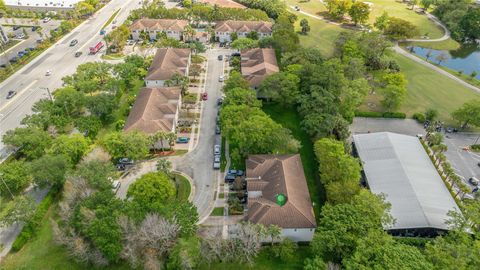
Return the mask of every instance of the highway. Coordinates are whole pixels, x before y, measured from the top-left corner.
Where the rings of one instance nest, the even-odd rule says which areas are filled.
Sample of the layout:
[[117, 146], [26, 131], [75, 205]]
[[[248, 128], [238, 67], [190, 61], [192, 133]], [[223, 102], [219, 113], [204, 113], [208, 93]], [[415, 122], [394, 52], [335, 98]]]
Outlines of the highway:
[[[100, 60], [101, 52], [96, 55], [88, 55], [89, 47], [103, 40], [103, 37], [99, 34], [101, 29], [115, 11], [121, 9], [116, 18], [116, 24], [119, 25], [127, 18], [131, 10], [138, 8], [140, 6], [138, 0], [113, 0], [100, 10], [32, 61], [2, 83], [0, 85], [0, 138], [9, 130], [13, 129], [20, 126], [20, 122], [26, 115], [31, 114], [31, 108], [34, 103], [43, 98], [48, 98], [47, 87], [52, 93], [56, 89], [62, 86], [62, 78], [75, 72], [76, 68], [81, 64], [88, 62]], [[7, 155], [7, 151], [3, 143], [0, 141], [0, 162]], [[16, 91], [17, 95], [11, 99], [7, 100], [6, 98], [8, 91]], [[70, 47], [70, 41], [77, 38], [78, 42], [76, 46]], [[77, 58], [73, 55], [80, 50], [83, 54]], [[46, 76], [47, 70], [51, 70], [52, 75]], [[107, 34], [111, 29], [111, 25], [107, 28]]]

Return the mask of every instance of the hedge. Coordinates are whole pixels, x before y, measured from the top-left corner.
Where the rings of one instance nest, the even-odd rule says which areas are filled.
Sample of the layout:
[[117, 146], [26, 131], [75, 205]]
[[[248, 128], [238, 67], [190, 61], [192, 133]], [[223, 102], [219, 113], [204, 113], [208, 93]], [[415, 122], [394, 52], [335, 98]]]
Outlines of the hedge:
[[416, 248], [424, 249], [426, 244], [433, 241], [434, 240], [429, 238], [413, 237], [394, 237], [394, 238], [396, 242], [408, 245], [418, 247]]
[[20, 250], [29, 240], [36, 236], [37, 232], [41, 226], [43, 218], [52, 204], [54, 200], [54, 195], [56, 192], [52, 189], [49, 193], [37, 207], [34, 214], [30, 220], [26, 223], [21, 232], [15, 240], [12, 246], [12, 251], [16, 252]]
[[418, 120], [416, 121], [422, 124], [425, 123], [426, 119], [425, 115], [422, 113], [414, 113], [412, 118], [416, 120]]
[[476, 152], [480, 151], [480, 144], [474, 144], [470, 146], [470, 148], [472, 151], [476, 151]]
[[356, 111], [355, 114], [356, 117], [360, 117], [377, 118], [395, 118], [404, 119], [406, 118], [406, 114], [401, 112], [380, 112], [360, 111]]

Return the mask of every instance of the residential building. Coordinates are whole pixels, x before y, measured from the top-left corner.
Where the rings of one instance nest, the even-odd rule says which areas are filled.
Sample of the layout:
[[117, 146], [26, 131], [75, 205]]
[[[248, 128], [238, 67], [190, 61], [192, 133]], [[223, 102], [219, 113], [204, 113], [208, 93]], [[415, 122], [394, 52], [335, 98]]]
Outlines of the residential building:
[[279, 72], [277, 61], [274, 49], [268, 48], [258, 48], [254, 49], [243, 50], [241, 53], [241, 72], [243, 76], [249, 83], [252, 88], [256, 89], [265, 78], [270, 75]]
[[448, 212], [452, 211], [460, 213], [459, 208], [417, 137], [387, 132], [372, 133], [353, 135], [354, 149], [360, 158], [362, 163], [365, 180], [368, 187], [375, 194], [384, 194], [386, 201], [391, 204], [390, 212], [395, 220], [394, 224], [385, 227], [392, 235], [407, 236], [435, 236], [445, 233], [449, 228], [445, 221], [450, 219]]
[[4, 0], [5, 5], [10, 8], [35, 11], [64, 11], [74, 9], [76, 4], [82, 0]]
[[159, 48], [157, 52], [148, 71], [145, 81], [147, 87], [160, 87], [165, 86], [165, 81], [170, 80], [175, 74], [179, 74], [184, 76], [188, 76], [188, 71], [191, 60], [191, 49], [169, 48]]
[[273, 225], [277, 225], [282, 229], [281, 238], [288, 238], [296, 242], [308, 242], [312, 240], [316, 226], [316, 222], [312, 205], [301, 160], [300, 155], [296, 154], [294, 155], [253, 155], [249, 156], [246, 162], [246, 173], [248, 197], [248, 208], [245, 220], [254, 223], [266, 226]]
[[232, 0], [197, 0], [194, 2], [207, 4], [209, 5], [227, 8], [236, 8], [245, 9], [247, 8], [243, 5]]
[[148, 33], [150, 40], [156, 40], [159, 33], [165, 33], [168, 38], [179, 40], [183, 40], [183, 32], [185, 27], [189, 24], [187, 20], [163, 19], [138, 19], [130, 26], [132, 38], [135, 40], [141, 39], [141, 32], [144, 31]]
[[254, 21], [237, 21], [230, 20], [226, 21], [220, 21], [216, 23], [215, 29], [215, 33], [216, 39], [220, 42], [231, 42], [231, 34], [237, 33], [238, 38], [243, 38], [247, 37], [248, 33], [253, 32], [257, 32], [260, 39], [263, 38], [268, 37], [272, 35], [272, 23], [268, 22]]
[[[178, 87], [172, 87], [150, 88], [146, 87], [141, 89], [131, 110], [124, 127], [124, 131], [127, 132], [136, 130], [144, 133], [150, 135], [154, 134], [159, 131], [170, 132], [175, 132], [181, 105], [181, 89]], [[168, 142], [164, 141], [155, 143], [155, 148], [161, 148], [161, 144], [163, 143], [163, 147], [167, 146]]]
[[4, 44], [8, 43], [9, 39], [7, 34], [2, 26], [0, 24], [0, 43]]

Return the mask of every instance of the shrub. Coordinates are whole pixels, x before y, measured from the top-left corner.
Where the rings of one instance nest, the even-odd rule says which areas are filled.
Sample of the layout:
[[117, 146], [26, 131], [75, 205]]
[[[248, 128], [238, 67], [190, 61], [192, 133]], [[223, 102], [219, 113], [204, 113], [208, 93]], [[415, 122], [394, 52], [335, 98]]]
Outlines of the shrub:
[[417, 113], [413, 114], [413, 119], [414, 119], [418, 122], [423, 124], [424, 123], [426, 119], [424, 114], [422, 113]]
[[480, 144], [473, 144], [475, 145], [471, 145], [470, 148], [471, 150], [476, 151], [480, 151]]
[[32, 218], [26, 223], [18, 237], [15, 240], [12, 246], [12, 250], [15, 252], [20, 250], [28, 241], [35, 237], [38, 230], [40, 229], [43, 218], [47, 212], [51, 205], [54, 199], [54, 194], [56, 194], [56, 190], [52, 189], [49, 193], [44, 199], [38, 206]]
[[356, 117], [360, 117], [379, 118], [395, 118], [404, 119], [406, 118], [406, 114], [401, 112], [378, 112], [360, 111], [356, 111], [355, 114]]

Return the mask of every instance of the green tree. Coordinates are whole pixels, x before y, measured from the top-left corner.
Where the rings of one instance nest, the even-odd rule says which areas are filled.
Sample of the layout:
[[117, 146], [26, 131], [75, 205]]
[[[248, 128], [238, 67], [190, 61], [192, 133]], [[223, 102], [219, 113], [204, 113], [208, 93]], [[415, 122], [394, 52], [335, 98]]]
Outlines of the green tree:
[[315, 258], [308, 258], [305, 260], [304, 269], [305, 270], [320, 270], [327, 269], [327, 264], [323, 261], [321, 257], [317, 256], [313, 257]]
[[420, 3], [422, 7], [428, 10], [433, 3], [434, 5], [434, 1], [436, 0], [421, 0]]
[[425, 119], [429, 121], [434, 121], [438, 116], [438, 110], [437, 110], [433, 108], [430, 108], [426, 110], [425, 115]]
[[348, 13], [355, 24], [356, 25], [359, 23], [363, 24], [364, 23], [369, 20], [370, 10], [370, 6], [363, 2], [354, 2], [351, 7], [348, 11]]
[[301, 33], [305, 35], [310, 31], [310, 27], [307, 19], [303, 18], [300, 22], [301, 29]]
[[366, 269], [402, 269], [423, 270], [434, 269], [431, 263], [428, 262], [425, 257], [418, 248], [395, 242], [393, 238], [385, 232], [381, 230], [372, 230], [364, 237], [359, 239], [354, 253], [343, 261], [343, 264], [347, 270]]
[[223, 88], [224, 92], [228, 95], [228, 91], [232, 89], [237, 88], [249, 89], [250, 87], [248, 81], [246, 81], [243, 77], [240, 72], [234, 71], [233, 71], [225, 82], [225, 84]]
[[480, 126], [480, 100], [473, 100], [463, 104], [461, 107], [456, 110], [451, 114], [452, 118], [460, 124], [462, 129], [466, 128], [470, 125], [477, 127]]
[[102, 127], [102, 122], [95, 116], [90, 115], [88, 116], [82, 116], [75, 119], [75, 124], [76, 128], [86, 136], [91, 139], [95, 139], [95, 138]]
[[291, 51], [295, 51], [298, 47], [299, 42], [299, 38], [297, 34], [294, 29], [293, 23], [287, 15], [288, 14], [283, 14], [278, 17], [273, 27], [273, 32], [272, 34], [274, 42], [274, 45], [277, 51], [283, 53]]
[[479, 74], [475, 71], [472, 71], [470, 75], [470, 79], [472, 79], [472, 80]]
[[53, 142], [51, 148], [47, 152], [53, 155], [64, 155], [69, 163], [74, 164], [78, 163], [83, 156], [89, 148], [89, 141], [81, 134], [76, 133], [69, 136], [67, 135], [62, 135], [56, 138]]
[[82, 161], [77, 167], [75, 171], [72, 175], [79, 177], [86, 180], [90, 187], [96, 190], [103, 191], [107, 191], [111, 190], [112, 184], [110, 178], [115, 176], [115, 169], [113, 165], [109, 162], [105, 162], [98, 160], [92, 160], [88, 161]]
[[16, 128], [16, 129], [7, 131], [3, 138], [3, 143], [8, 146], [16, 148], [18, 153], [30, 160], [38, 158], [44, 154], [46, 149], [50, 147], [52, 140], [47, 132], [34, 127], [26, 127], [24, 128]]
[[197, 237], [191, 237], [187, 238], [180, 238], [176, 243], [172, 251], [167, 264], [167, 270], [188, 269], [195, 269], [202, 260], [200, 249], [201, 247], [200, 239]]
[[185, 237], [190, 236], [194, 236], [197, 232], [198, 227], [197, 224], [199, 220], [197, 209], [192, 203], [188, 202], [179, 202], [178, 200], [168, 205], [157, 205], [155, 211], [159, 212], [163, 216], [173, 222], [174, 222], [180, 226], [180, 232], [181, 236]]
[[85, 101], [83, 93], [79, 92], [74, 89], [70, 87], [65, 87], [58, 90], [54, 92], [55, 99], [53, 104], [62, 111], [62, 113], [70, 117], [72, 117], [80, 115]]
[[27, 187], [31, 182], [32, 178], [30, 174], [26, 163], [22, 161], [13, 160], [9, 162], [5, 162], [0, 164], [0, 193], [4, 196], [10, 196], [13, 194], [17, 194]]
[[145, 134], [138, 132], [134, 131], [125, 133], [121, 132], [113, 132], [106, 135], [103, 140], [102, 144], [112, 157], [114, 160], [118, 160], [120, 158], [128, 158], [134, 160], [140, 160], [144, 158], [148, 155], [151, 142]]
[[251, 89], [247, 88], [234, 88], [230, 90], [229, 90], [228, 94], [225, 98], [223, 102], [223, 106], [238, 105], [243, 105], [241, 104], [247, 105], [251, 107], [261, 107], [261, 101], [257, 99], [257, 97], [255, 91]]
[[171, 203], [175, 197], [176, 193], [176, 189], [173, 182], [165, 173], [161, 172], [156, 172], [152, 173], [148, 173], [144, 175], [134, 182], [129, 188], [127, 193], [127, 197], [132, 198], [132, 200], [147, 208], [157, 207], [160, 205], [165, 205]]
[[230, 46], [235, 49], [239, 50], [250, 49], [259, 47], [258, 41], [248, 38], [239, 38], [232, 42]]
[[31, 162], [30, 169], [32, 177], [34, 182], [41, 187], [52, 186], [57, 188], [61, 188], [65, 180], [65, 176], [67, 171], [70, 167], [68, 160], [68, 158], [62, 155], [45, 155], [40, 158]]
[[381, 90], [383, 97], [382, 101], [381, 102], [383, 106], [386, 110], [390, 112], [395, 110], [398, 109], [406, 97], [407, 91], [405, 88], [399, 86], [393, 85], [389, 85]]
[[291, 106], [295, 104], [300, 94], [299, 87], [300, 79], [297, 75], [286, 72], [279, 72], [269, 76], [264, 80], [263, 80], [258, 89], [258, 95], [261, 97], [278, 103], [285, 107]]
[[296, 243], [291, 240], [287, 238], [283, 240], [272, 248], [272, 249], [274, 256], [284, 262], [288, 262], [292, 260], [295, 256], [296, 255], [295, 253], [298, 247]]
[[352, 4], [352, 0], [327, 0], [325, 1], [328, 12], [333, 18], [338, 19], [342, 19], [343, 17], [347, 12], [350, 8]]
[[480, 24], [478, 23], [478, 19], [480, 16], [480, 9], [473, 7], [469, 7], [467, 12], [466, 13], [462, 18], [459, 24], [459, 26], [463, 31], [463, 39], [466, 40], [475, 40], [480, 38]]
[[259, 38], [258, 32], [254, 31], [250, 31], [252, 32], [247, 33], [246, 37], [253, 40], [258, 40]]
[[384, 201], [383, 198], [375, 195], [366, 190], [362, 190], [358, 195], [354, 196], [351, 203], [333, 205], [327, 204], [322, 207], [320, 220], [313, 239], [311, 243], [312, 251], [315, 256], [319, 256], [327, 260], [331, 260], [338, 263], [344, 258], [350, 257], [356, 249], [358, 245], [358, 240], [368, 235], [368, 232], [374, 230], [383, 230], [383, 225], [391, 223], [392, 219], [388, 213], [389, 207]]
[[160, 158], [157, 162], [156, 166], [158, 171], [160, 171], [166, 173], [168, 176], [171, 172], [172, 168], [172, 162], [165, 158]]
[[418, 34], [418, 30], [416, 26], [410, 22], [399, 18], [391, 17], [390, 16], [388, 23], [388, 24], [384, 31], [384, 34], [393, 39], [398, 40], [402, 40], [406, 39], [411, 38]]
[[374, 25], [378, 30], [383, 31], [387, 28], [389, 20], [389, 16], [387, 12], [385, 11], [384, 11], [381, 16], [377, 17], [374, 23]]
[[35, 211], [35, 202], [29, 197], [21, 195], [14, 197], [11, 201], [7, 201], [0, 197], [0, 227], [7, 227], [12, 225], [18, 222], [26, 222], [30, 220], [33, 215]]

